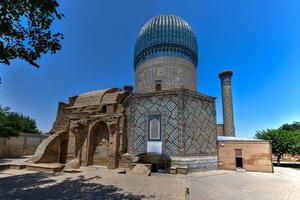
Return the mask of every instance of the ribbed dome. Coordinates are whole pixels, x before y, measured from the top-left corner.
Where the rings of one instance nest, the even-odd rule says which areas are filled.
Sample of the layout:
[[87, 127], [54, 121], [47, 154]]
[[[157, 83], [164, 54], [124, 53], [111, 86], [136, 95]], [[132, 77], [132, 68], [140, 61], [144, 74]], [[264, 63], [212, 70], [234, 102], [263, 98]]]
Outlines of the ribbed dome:
[[155, 17], [151, 19], [144, 25], [139, 34], [137, 40], [135, 47], [134, 54], [134, 62], [135, 70], [137, 65], [141, 62], [155, 57], [162, 56], [176, 56], [185, 58], [191, 61], [196, 67], [198, 60], [198, 54], [197, 41], [195, 35], [192, 30], [188, 23], [179, 17], [174, 15], [161, 15]]

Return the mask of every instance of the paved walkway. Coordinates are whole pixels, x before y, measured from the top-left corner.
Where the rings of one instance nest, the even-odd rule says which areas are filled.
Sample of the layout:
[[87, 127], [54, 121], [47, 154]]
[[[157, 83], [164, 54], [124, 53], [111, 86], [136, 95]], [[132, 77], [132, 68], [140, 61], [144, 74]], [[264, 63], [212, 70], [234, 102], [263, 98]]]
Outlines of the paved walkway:
[[162, 174], [154, 174], [151, 176], [144, 176], [121, 174], [116, 173], [118, 172], [100, 168], [82, 167], [83, 172], [79, 173], [56, 173], [32, 172], [25, 170], [7, 170], [0, 173], [0, 199], [106, 199], [164, 199], [169, 200], [180, 199], [184, 199], [185, 195], [186, 176]]
[[188, 176], [188, 182], [190, 189], [189, 199], [196, 200], [214, 200], [218, 199], [227, 200], [277, 200], [300, 200], [300, 170], [288, 168], [283, 168], [275, 167], [275, 174], [268, 173], [248, 172], [222, 171], [222, 170], [199, 173], [193, 173]]
[[81, 167], [82, 172], [78, 173], [54, 173], [36, 172], [24, 170], [10, 170], [0, 171], [0, 199], [105, 199], [130, 199], [134, 200], [141, 199], [168, 199], [172, 200], [185, 198], [185, 187], [188, 186], [190, 193], [187, 197], [188, 200], [242, 200], [247, 199], [252, 200], [300, 200], [300, 170], [286, 168], [274, 167], [275, 173], [240, 172], [219, 170], [204, 172], [192, 173], [187, 176], [181, 175], [157, 174], [152, 174], [152, 176], [143, 176], [124, 174], [118, 174], [116, 170], [109, 170], [98, 167]]

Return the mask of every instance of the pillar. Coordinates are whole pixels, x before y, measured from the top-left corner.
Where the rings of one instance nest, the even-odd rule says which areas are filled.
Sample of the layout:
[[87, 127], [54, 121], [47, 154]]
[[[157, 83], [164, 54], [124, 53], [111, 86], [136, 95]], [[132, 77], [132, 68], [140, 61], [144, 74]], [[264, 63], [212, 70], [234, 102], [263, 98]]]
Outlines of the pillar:
[[219, 75], [220, 81], [221, 79], [222, 97], [222, 106], [223, 114], [224, 132], [224, 136], [235, 136], [234, 120], [233, 115], [232, 95], [232, 91], [231, 78], [233, 74], [233, 72], [229, 70], [222, 72]]

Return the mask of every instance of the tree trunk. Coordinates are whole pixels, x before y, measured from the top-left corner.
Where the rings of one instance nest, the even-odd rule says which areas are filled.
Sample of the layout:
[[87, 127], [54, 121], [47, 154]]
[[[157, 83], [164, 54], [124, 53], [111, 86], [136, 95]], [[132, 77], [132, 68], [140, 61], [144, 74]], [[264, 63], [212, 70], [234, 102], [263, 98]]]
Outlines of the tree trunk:
[[281, 155], [277, 155], [277, 164], [279, 167], [280, 163]]

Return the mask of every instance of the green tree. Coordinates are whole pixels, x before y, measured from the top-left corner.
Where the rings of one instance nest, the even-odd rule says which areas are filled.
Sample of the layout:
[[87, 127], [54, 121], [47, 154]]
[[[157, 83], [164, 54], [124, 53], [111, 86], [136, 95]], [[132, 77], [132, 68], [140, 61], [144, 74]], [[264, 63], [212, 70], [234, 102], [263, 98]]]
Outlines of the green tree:
[[287, 123], [282, 125], [280, 128], [281, 129], [289, 131], [300, 131], [300, 122], [294, 122], [290, 124]]
[[0, 106], [0, 137], [14, 137], [18, 136], [20, 132], [29, 133], [37, 133], [35, 134], [41, 133], [37, 128], [35, 120], [34, 120], [29, 117], [19, 113], [15, 112], [10, 112], [10, 108], [6, 107]]
[[280, 165], [280, 160], [284, 154], [291, 153], [293, 153], [296, 143], [296, 136], [294, 132], [289, 131], [281, 129], [268, 129], [266, 130], [258, 131], [255, 136], [255, 137], [259, 139], [272, 141], [272, 152], [277, 158], [277, 164]]
[[64, 16], [56, 10], [59, 5], [56, 0], [1, 0], [0, 3], [0, 62], [9, 65], [11, 60], [18, 58], [26, 61], [36, 67], [40, 67], [35, 61], [41, 57], [41, 55], [49, 52], [54, 53], [61, 49], [61, 42], [63, 39], [63, 34], [59, 33], [52, 33], [51, 26], [55, 19], [59, 20]]
[[292, 150], [292, 154], [300, 154], [300, 122], [294, 122], [290, 124], [287, 123], [282, 125], [279, 129], [286, 130], [292, 132], [294, 135], [295, 133], [295, 140], [296, 140], [293, 151]]

